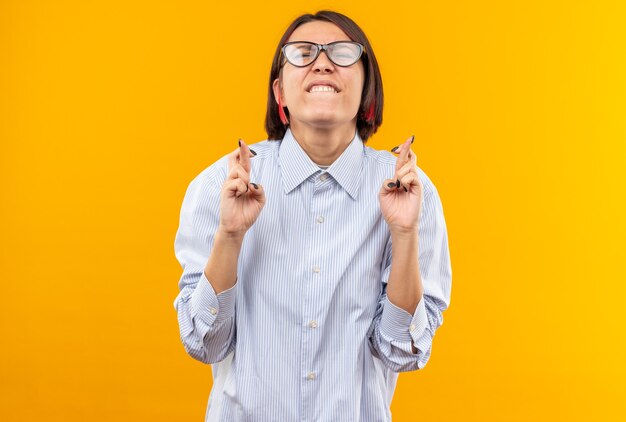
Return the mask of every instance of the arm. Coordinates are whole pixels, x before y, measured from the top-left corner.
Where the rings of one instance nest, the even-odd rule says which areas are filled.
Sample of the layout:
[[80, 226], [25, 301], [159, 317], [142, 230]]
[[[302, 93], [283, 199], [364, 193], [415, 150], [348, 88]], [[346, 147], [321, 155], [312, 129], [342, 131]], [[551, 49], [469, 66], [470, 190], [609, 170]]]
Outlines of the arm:
[[393, 371], [400, 372], [422, 369], [430, 358], [433, 336], [443, 322], [442, 312], [449, 306], [451, 290], [451, 270], [446, 227], [441, 201], [434, 186], [425, 197], [417, 236], [391, 236], [387, 245], [383, 260], [383, 287], [370, 332], [370, 345], [374, 353]]
[[[195, 359], [205, 363], [214, 363], [223, 360], [234, 348], [236, 340], [235, 320], [236, 286], [232, 274], [236, 272], [236, 264], [241, 244], [220, 236], [217, 231], [219, 224], [219, 199], [220, 191], [216, 181], [202, 174], [192, 181], [186, 193], [181, 210], [180, 222], [175, 241], [175, 253], [184, 271], [179, 282], [180, 291], [173, 304], [177, 311], [181, 340], [187, 353]], [[210, 281], [212, 274], [216, 274], [214, 262], [225, 255], [228, 268], [224, 273], [228, 273], [232, 283], [229, 288], [214, 288]]]
[[249, 177], [251, 166], [250, 159], [253, 155], [244, 141], [240, 141], [240, 147], [228, 156], [228, 174], [225, 179], [216, 175], [219, 171], [218, 163], [192, 181], [186, 193], [181, 211], [180, 225], [175, 240], [175, 253], [184, 270], [179, 283], [180, 292], [173, 304], [177, 311], [181, 337], [185, 350], [195, 359], [205, 363], [221, 362], [234, 348], [236, 343], [236, 288], [238, 259], [245, 234], [257, 218], [265, 202], [265, 196], [261, 186], [250, 182]]

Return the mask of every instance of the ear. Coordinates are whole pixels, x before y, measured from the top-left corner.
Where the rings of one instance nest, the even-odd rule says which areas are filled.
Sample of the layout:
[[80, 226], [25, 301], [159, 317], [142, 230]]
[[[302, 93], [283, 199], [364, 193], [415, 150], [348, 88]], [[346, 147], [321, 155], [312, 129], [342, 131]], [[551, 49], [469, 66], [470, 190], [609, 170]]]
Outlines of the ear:
[[275, 99], [278, 104], [278, 102], [279, 97], [283, 107], [285, 104], [284, 97], [282, 94], [282, 90], [280, 86], [280, 82], [278, 78], [273, 81], [273, 85], [272, 86]]

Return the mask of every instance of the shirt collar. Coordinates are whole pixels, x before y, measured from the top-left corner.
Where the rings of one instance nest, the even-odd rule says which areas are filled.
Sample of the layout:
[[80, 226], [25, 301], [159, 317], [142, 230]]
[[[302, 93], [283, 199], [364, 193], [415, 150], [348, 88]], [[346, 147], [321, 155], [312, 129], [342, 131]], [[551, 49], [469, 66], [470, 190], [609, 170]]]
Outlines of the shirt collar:
[[[279, 147], [279, 164], [281, 168], [285, 193], [289, 193], [309, 177], [320, 170], [319, 166], [312, 161], [293, 136], [291, 131], [288, 127]], [[350, 144], [336, 160], [326, 170], [353, 199], [357, 198], [362, 169], [362, 164], [364, 153], [364, 145], [356, 130], [355, 135]]]

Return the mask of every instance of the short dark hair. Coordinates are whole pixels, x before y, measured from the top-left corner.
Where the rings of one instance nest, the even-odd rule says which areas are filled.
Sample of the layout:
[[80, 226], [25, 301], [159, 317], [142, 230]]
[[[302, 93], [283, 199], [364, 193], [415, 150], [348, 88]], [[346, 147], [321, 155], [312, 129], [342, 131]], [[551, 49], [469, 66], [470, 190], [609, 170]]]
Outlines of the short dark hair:
[[[281, 49], [296, 28], [305, 23], [316, 21], [323, 21], [330, 22], [342, 29], [351, 40], [363, 44], [366, 53], [361, 56], [364, 65], [365, 75], [360, 107], [357, 116], [357, 129], [360, 137], [364, 142], [375, 132], [382, 123], [383, 101], [383, 89], [381, 76], [374, 52], [364, 32], [355, 22], [346, 16], [337, 12], [323, 10], [313, 14], [305, 14], [295, 19], [284, 33], [278, 44], [272, 64], [270, 75], [265, 127], [268, 135], [268, 139], [279, 140], [283, 138], [287, 127], [281, 122], [276, 101], [273, 90], [273, 81], [279, 77], [281, 69]], [[285, 114], [289, 117], [289, 112], [285, 108]]]

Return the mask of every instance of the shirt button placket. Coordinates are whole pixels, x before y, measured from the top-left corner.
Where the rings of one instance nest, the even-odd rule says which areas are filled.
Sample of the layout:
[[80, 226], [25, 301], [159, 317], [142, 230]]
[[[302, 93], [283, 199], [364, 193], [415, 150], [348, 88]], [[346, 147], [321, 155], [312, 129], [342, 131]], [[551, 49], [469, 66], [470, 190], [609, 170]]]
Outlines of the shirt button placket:
[[324, 239], [326, 235], [326, 227], [321, 225], [326, 222], [324, 203], [325, 198], [328, 194], [330, 175], [323, 173], [318, 176], [313, 189], [313, 193], [309, 216], [312, 226], [310, 226], [312, 236], [310, 246], [311, 255], [309, 263], [311, 271], [311, 281], [307, 286], [307, 298], [303, 314], [305, 315], [302, 338], [304, 349], [301, 363], [303, 372], [302, 379], [302, 398], [303, 420], [309, 420], [311, 410], [315, 408], [313, 400], [317, 376], [315, 369], [319, 368], [315, 358], [320, 339], [319, 325], [315, 318], [318, 314], [318, 298], [322, 280], [326, 279], [322, 272], [322, 266], [326, 265], [324, 251]]

